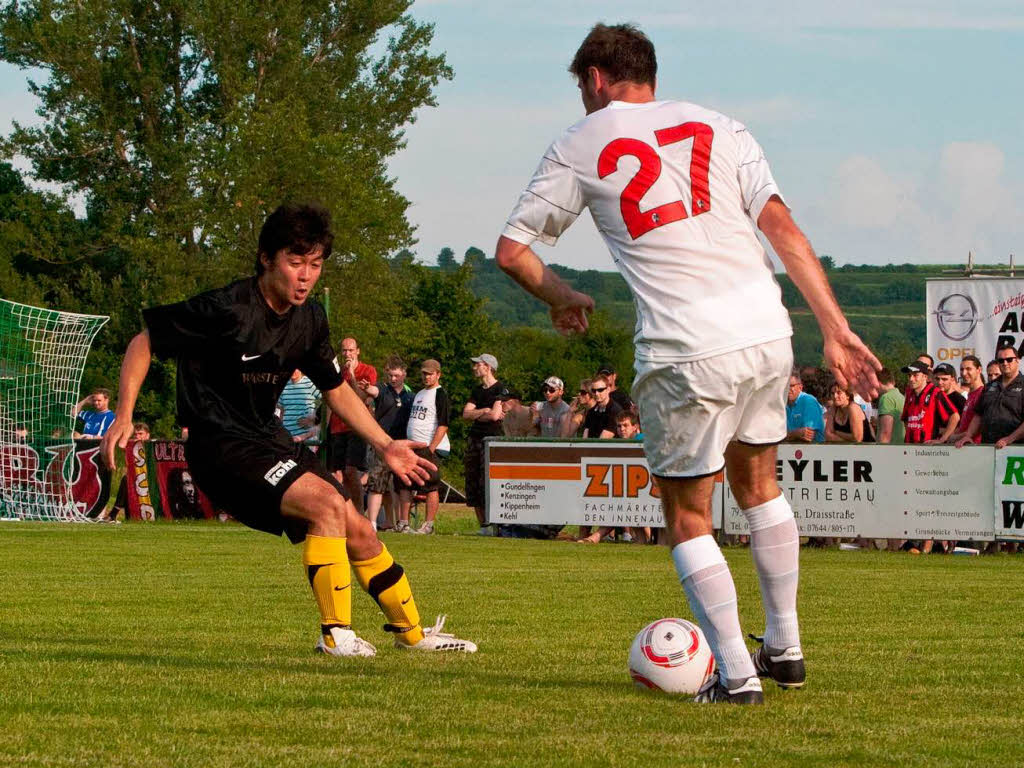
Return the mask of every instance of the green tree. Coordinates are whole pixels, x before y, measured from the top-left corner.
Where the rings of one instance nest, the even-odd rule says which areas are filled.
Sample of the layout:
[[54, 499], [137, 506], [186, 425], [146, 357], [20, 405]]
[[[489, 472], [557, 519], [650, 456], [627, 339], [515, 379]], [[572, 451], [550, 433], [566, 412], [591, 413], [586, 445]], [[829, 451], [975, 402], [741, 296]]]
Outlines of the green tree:
[[457, 268], [458, 265], [455, 258], [455, 253], [451, 248], [446, 246], [439, 253], [437, 257], [437, 263], [439, 268], [443, 271], [451, 271]]
[[[63, 265], [46, 303], [112, 315], [114, 322], [98, 339], [96, 360], [113, 367], [131, 332], [138, 328], [140, 306], [177, 300], [250, 271], [259, 229], [268, 212], [284, 200], [317, 199], [333, 211], [336, 257], [324, 280], [338, 298], [331, 316], [364, 319], [377, 313], [380, 300], [403, 303], [398, 277], [381, 258], [413, 243], [407, 205], [387, 173], [387, 160], [404, 146], [404, 130], [420, 108], [433, 105], [436, 85], [453, 75], [443, 56], [429, 52], [433, 28], [406, 15], [412, 0], [301, 0], [267, 3], [260, 0], [170, 0], [160, 3], [117, 0], [10, 0], [0, 12], [0, 60], [47, 73], [46, 80], [30, 82], [30, 90], [40, 99], [41, 126], [16, 125], [0, 148], [6, 157], [26, 157], [36, 179], [57, 183], [85, 199], [89, 248], [53, 243]], [[365, 271], [375, 282], [372, 290], [354, 289]], [[18, 262], [14, 269], [25, 275], [41, 267]], [[170, 389], [163, 391], [163, 406], [170, 408]]]

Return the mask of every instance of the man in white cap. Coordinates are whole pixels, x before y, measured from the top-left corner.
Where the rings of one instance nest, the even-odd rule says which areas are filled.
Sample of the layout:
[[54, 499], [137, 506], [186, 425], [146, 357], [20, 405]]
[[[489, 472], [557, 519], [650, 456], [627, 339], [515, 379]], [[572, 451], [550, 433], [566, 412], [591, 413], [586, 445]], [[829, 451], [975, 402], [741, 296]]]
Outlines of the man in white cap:
[[481, 382], [473, 391], [462, 412], [462, 418], [472, 422], [467, 437], [467, 445], [464, 458], [466, 503], [473, 508], [480, 526], [479, 534], [487, 536], [495, 535], [493, 529], [486, 525], [484, 483], [484, 439], [489, 436], [501, 436], [503, 432], [502, 426], [503, 412], [501, 399], [507, 389], [495, 376], [499, 361], [492, 355], [487, 353], [471, 358], [473, 373]]
[[532, 403], [533, 422], [539, 429], [540, 436], [548, 438], [561, 438], [570, 437], [573, 432], [571, 420], [571, 407], [563, 400], [564, 390], [564, 383], [558, 376], [549, 376], [542, 385], [542, 391], [545, 401]]

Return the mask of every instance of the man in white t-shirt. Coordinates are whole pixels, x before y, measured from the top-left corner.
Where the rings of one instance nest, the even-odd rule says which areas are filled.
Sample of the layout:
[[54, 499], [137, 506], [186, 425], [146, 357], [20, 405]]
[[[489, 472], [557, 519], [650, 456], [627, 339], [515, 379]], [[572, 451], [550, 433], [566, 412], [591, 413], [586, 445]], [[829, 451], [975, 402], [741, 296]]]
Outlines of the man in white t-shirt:
[[[769, 260], [755, 232], [762, 230], [814, 312], [823, 333], [825, 356], [837, 381], [874, 396], [878, 361], [850, 329], [832, 293], [813, 249], [790, 215], [759, 145], [741, 123], [691, 103], [655, 100], [656, 61], [653, 45], [636, 27], [596, 25], [587, 36], [571, 64], [588, 115], [551, 144], [507, 222], [496, 250], [497, 263], [529, 292], [549, 304], [553, 325], [563, 333], [586, 332], [594, 300], [576, 291], [541, 263], [529, 246], [537, 240], [551, 246], [587, 207], [633, 294], [637, 309], [633, 398], [638, 403], [648, 461], [658, 479], [673, 560], [692, 609], [711, 645], [719, 667], [698, 694], [697, 701], [763, 702], [760, 677], [770, 677], [784, 688], [800, 688], [805, 678], [796, 607], [799, 541], [793, 513], [775, 480], [776, 443], [786, 436], [785, 405], [792, 359], [791, 328]], [[715, 474], [724, 468], [749, 525], [766, 616], [764, 643], [752, 655], [747, 651], [739, 624], [733, 579], [712, 534], [710, 509]]]
[[[441, 366], [437, 360], [429, 359], [422, 363], [421, 370], [425, 387], [415, 394], [407, 428], [407, 436], [414, 436], [415, 442], [427, 444], [427, 448], [419, 450], [421, 456], [427, 457], [436, 468], [422, 486], [412, 486], [404, 483], [395, 475], [395, 485], [400, 497], [398, 529], [418, 534], [432, 534], [439, 507], [440, 470], [442, 462], [450, 453], [448, 430], [450, 418], [450, 404], [447, 392], [440, 386]], [[419, 529], [409, 530], [408, 524], [412, 498], [416, 490], [426, 495], [426, 519]]]

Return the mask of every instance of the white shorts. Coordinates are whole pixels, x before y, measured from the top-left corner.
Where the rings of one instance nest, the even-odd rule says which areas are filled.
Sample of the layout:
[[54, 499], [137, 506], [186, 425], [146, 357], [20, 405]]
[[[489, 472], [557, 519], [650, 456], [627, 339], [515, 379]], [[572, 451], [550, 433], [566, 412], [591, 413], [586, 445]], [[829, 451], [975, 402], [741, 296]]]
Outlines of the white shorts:
[[630, 393], [638, 405], [648, 464], [655, 475], [666, 477], [697, 477], [717, 472], [724, 467], [726, 447], [733, 440], [756, 445], [777, 443], [786, 438], [786, 402], [793, 359], [790, 338], [786, 338], [705, 359], [685, 362], [636, 362], [637, 375]]

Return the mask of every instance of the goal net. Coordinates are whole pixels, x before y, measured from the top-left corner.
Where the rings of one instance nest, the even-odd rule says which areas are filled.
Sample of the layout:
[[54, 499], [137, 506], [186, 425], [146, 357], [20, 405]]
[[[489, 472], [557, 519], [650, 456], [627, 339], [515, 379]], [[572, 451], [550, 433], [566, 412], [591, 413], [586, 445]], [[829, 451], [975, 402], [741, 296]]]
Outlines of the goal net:
[[75, 466], [73, 438], [74, 416], [83, 369], [93, 338], [109, 318], [43, 309], [0, 299], [0, 518], [30, 520], [84, 520], [84, 510], [77, 509], [71, 493]]

